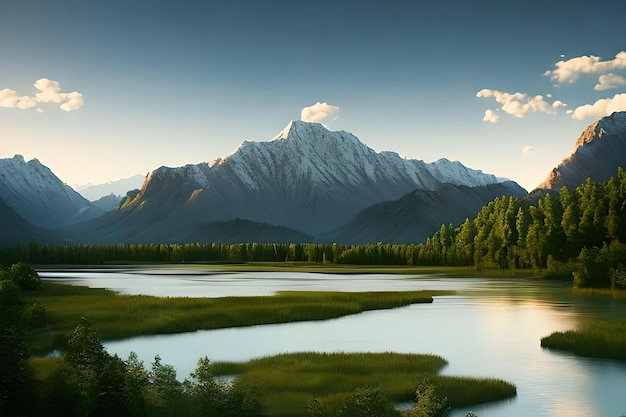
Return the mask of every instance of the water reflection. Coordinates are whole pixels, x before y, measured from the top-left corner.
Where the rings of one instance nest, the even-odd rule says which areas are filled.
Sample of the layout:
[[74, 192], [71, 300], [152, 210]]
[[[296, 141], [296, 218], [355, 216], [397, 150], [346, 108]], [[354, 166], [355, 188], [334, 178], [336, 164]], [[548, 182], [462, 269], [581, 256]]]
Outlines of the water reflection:
[[[353, 351], [432, 353], [445, 357], [449, 362], [443, 374], [495, 377], [513, 382], [518, 387], [518, 396], [510, 401], [473, 407], [480, 417], [508, 416], [621, 416], [626, 409], [623, 387], [626, 380], [626, 363], [583, 359], [542, 349], [539, 344], [540, 338], [554, 331], [571, 328], [588, 317], [626, 317], [626, 300], [603, 297], [581, 297], [574, 295], [566, 284], [528, 279], [501, 279], [449, 278], [440, 276], [354, 275], [334, 275], [279, 273], [214, 274], [180, 275], [137, 271], [91, 272], [84, 274], [53, 273], [46, 278], [112, 288], [121, 292], [194, 296], [267, 295], [279, 290], [332, 290], [349, 291], [419, 289], [456, 289], [460, 292], [455, 296], [436, 297], [434, 304], [421, 304], [392, 310], [376, 311], [326, 321], [280, 324], [162, 336], [143, 337], [105, 344], [108, 350], [125, 358], [134, 350], [148, 365], [158, 353], [165, 363], [174, 365], [182, 379], [194, 368], [199, 357], [207, 356], [212, 360], [244, 360], [278, 353], [308, 350], [323, 351]], [[452, 417], [464, 417], [468, 409], [453, 411]]]

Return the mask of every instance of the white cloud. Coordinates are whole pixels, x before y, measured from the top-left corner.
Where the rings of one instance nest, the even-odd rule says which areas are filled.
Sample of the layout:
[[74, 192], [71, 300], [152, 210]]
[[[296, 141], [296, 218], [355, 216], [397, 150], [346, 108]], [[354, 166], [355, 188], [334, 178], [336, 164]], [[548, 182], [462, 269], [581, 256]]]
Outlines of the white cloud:
[[[475, 95], [480, 98], [494, 98], [497, 103], [501, 104], [501, 109], [505, 112], [519, 118], [523, 118], [528, 112], [541, 112], [549, 114], [555, 114], [558, 108], [567, 106], [566, 104], [558, 100], [551, 103], [545, 100], [543, 96], [539, 95], [532, 97], [526, 94], [518, 92], [516, 93], [510, 93], [502, 91], [489, 89], [482, 89]], [[493, 123], [497, 122], [498, 118], [492, 119], [493, 112], [489, 113], [485, 112], [484, 121], [489, 121]]]
[[301, 120], [308, 122], [319, 122], [326, 119], [330, 117], [337, 120], [340, 109], [338, 106], [334, 106], [327, 103], [318, 102], [311, 106], [304, 107], [301, 112]]
[[28, 109], [34, 107], [39, 103], [45, 103], [52, 102], [58, 104], [61, 109], [67, 111], [73, 111], [81, 108], [83, 104], [82, 94], [76, 91], [69, 93], [62, 92], [58, 82], [45, 78], [41, 78], [34, 83], [34, 87], [41, 92], [36, 93], [34, 97], [28, 96], [18, 96], [14, 90], [6, 88], [0, 91], [0, 107], [7, 107], [23, 109]]
[[60, 108], [65, 111], [71, 111], [79, 109], [83, 106], [83, 101], [82, 94], [77, 92], [73, 92], [71, 93], [67, 93], [65, 97], [65, 103], [61, 104]]
[[611, 73], [606, 74], [600, 75], [598, 82], [599, 83], [594, 86], [594, 90], [601, 91], [609, 89], [616, 88], [626, 85], [626, 79], [622, 76], [617, 74]]
[[626, 69], [626, 51], [622, 51], [617, 53], [614, 59], [606, 61], [601, 61], [601, 58], [593, 55], [576, 57], [563, 61], [558, 61], [555, 65], [556, 69], [546, 71], [543, 75], [549, 76], [552, 81], [558, 84], [565, 83], [574, 83], [582, 75], [587, 74], [606, 73], [613, 70], [620, 69]]
[[65, 98], [63, 93], [60, 93], [61, 89], [59, 84], [57, 81], [53, 81], [46, 78], [41, 78], [34, 83], [35, 88], [36, 88], [42, 92], [36, 94], [37, 101], [43, 103], [48, 102], [52, 102], [59, 103], [63, 102]]
[[524, 146], [522, 150], [522, 154], [526, 155], [531, 153], [534, 152], [535, 148], [532, 146]]
[[491, 123], [497, 123], [497, 122], [499, 119], [499, 115], [494, 111], [490, 109], [487, 109], [484, 114], [483, 121], [487, 121]]
[[30, 97], [26, 96], [17, 96], [16, 91], [7, 88], [0, 91], [0, 107], [7, 107], [14, 108], [27, 109], [33, 107], [37, 104], [36, 100]]
[[573, 119], [581, 120], [589, 118], [598, 118], [606, 116], [618, 111], [626, 111], [626, 93], [615, 94], [612, 98], [600, 99], [593, 104], [589, 104], [577, 107], [572, 114]]

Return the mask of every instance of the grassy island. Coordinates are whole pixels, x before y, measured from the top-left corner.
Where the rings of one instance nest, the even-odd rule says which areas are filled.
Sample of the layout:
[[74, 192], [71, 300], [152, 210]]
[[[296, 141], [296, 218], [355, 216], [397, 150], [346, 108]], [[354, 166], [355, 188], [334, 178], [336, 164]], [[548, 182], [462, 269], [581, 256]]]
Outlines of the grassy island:
[[301, 352], [277, 355], [253, 360], [244, 363], [218, 362], [212, 365], [213, 375], [236, 375], [262, 388], [263, 406], [269, 416], [307, 416], [305, 405], [315, 400], [326, 415], [336, 415], [337, 410], [356, 388], [375, 385], [388, 400], [397, 403], [409, 403], [415, 400], [416, 387], [427, 379], [433, 386], [437, 397], [446, 398], [450, 406], [459, 407], [509, 398], [516, 395], [516, 388], [512, 384], [498, 379], [445, 376], [437, 374], [447, 363], [443, 358], [433, 355], [391, 353], [325, 353]]
[[607, 359], [626, 360], [626, 320], [597, 320], [577, 329], [570, 330], [562, 332], [555, 332], [548, 336], [541, 339], [541, 346], [547, 348], [568, 351], [580, 356]]
[[446, 291], [360, 292], [280, 292], [275, 295], [254, 297], [188, 298], [168, 298], [148, 296], [120, 295], [112, 291], [44, 282], [38, 289], [30, 294], [31, 298], [45, 306], [48, 322], [47, 326], [34, 330], [31, 336], [31, 348], [33, 352], [44, 353], [56, 349], [62, 350], [79, 320], [84, 317], [91, 321], [103, 340], [115, 340], [142, 335], [165, 334], [255, 325], [329, 319], [370, 310], [395, 308], [416, 303], [431, 303], [434, 295], [447, 295], [453, 292]]

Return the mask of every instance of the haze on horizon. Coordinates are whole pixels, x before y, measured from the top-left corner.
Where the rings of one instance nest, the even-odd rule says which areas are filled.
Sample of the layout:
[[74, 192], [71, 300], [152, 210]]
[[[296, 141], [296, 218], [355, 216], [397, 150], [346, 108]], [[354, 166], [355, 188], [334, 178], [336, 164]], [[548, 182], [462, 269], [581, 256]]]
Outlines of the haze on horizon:
[[37, 158], [68, 184], [98, 184], [146, 173], [159, 167], [212, 161], [234, 151], [244, 140], [265, 141], [274, 137], [291, 120], [319, 121], [332, 130], [347, 130], [376, 151], [391, 150], [401, 155], [430, 162], [442, 158], [459, 161], [471, 168], [509, 178], [531, 191], [572, 150], [576, 138], [589, 123], [613, 111], [626, 110], [626, 46], [623, 42], [623, 22], [626, 6], [611, 0], [570, 4], [557, 1], [538, 2], [446, 1], [419, 4], [403, 0], [390, 3], [322, 0], [315, 2], [241, 0], [223, 3], [172, 2], [159, 0], [71, 2], [27, 1], [4, 1], [0, 18], [0, 51], [3, 63], [0, 72], [0, 159], [22, 154], [27, 160]]

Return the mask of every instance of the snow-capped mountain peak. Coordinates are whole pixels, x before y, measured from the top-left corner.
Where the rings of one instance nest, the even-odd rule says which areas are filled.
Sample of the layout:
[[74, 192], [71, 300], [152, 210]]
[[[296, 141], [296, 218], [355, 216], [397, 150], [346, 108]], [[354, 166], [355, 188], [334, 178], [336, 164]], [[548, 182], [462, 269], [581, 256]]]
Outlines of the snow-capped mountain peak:
[[246, 141], [233, 153], [212, 162], [175, 168], [162, 167], [150, 174], [133, 206], [150, 205], [150, 198], [168, 188], [170, 194], [179, 195], [181, 203], [187, 207], [203, 207], [202, 211], [193, 215], [210, 220], [221, 220], [236, 217], [290, 227], [310, 233], [332, 229], [364, 207], [386, 200], [395, 199], [415, 189], [435, 190], [445, 182], [469, 187], [500, 182], [498, 178], [444, 159], [431, 164], [419, 160], [402, 158], [395, 152], [377, 152], [367, 146], [351, 133], [343, 131], [331, 131], [319, 123], [292, 121], [271, 140], [262, 142]]

